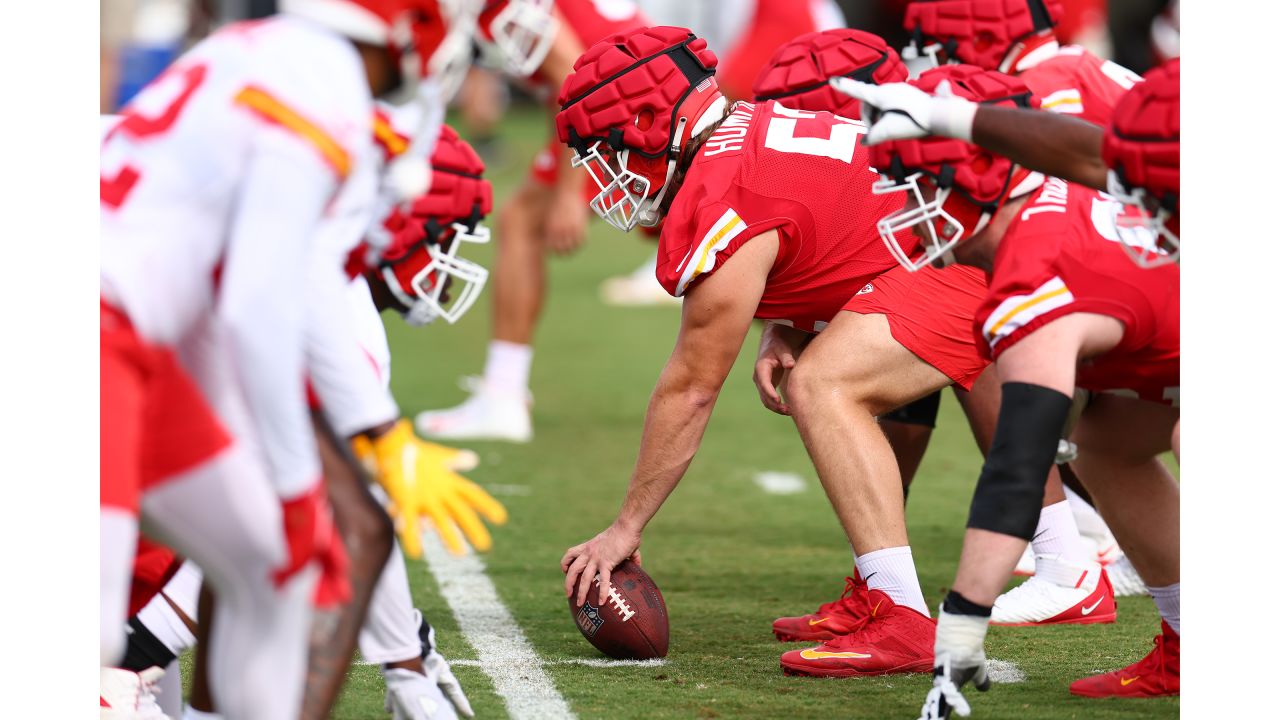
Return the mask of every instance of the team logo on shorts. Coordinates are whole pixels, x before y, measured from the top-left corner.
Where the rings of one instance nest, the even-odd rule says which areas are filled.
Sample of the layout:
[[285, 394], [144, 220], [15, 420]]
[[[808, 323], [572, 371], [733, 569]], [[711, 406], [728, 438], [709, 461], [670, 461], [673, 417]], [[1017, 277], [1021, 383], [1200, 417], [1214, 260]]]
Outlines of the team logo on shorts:
[[855, 294], [860, 296], [861, 295], [871, 293], [874, 289], [873, 284], [868, 283], [860, 290]]
[[582, 631], [588, 638], [593, 637], [605, 621], [601, 615], [598, 608], [587, 602], [579, 609], [576, 615], [576, 621]]

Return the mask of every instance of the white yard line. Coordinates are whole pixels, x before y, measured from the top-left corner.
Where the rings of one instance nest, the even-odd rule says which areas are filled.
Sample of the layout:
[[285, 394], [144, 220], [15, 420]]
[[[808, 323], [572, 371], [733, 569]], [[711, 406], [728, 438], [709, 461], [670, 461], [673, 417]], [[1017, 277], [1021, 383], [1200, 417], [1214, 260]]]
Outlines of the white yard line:
[[[478, 658], [475, 662], [492, 680], [496, 692], [503, 700], [512, 720], [572, 720], [575, 716], [543, 668], [543, 664], [507, 608], [500, 599], [482, 561], [474, 553], [463, 557], [450, 555], [434, 532], [424, 532], [422, 540], [425, 559], [443, 597], [449, 605], [466, 640], [476, 651]], [[459, 665], [471, 664], [464, 661], [453, 661]]]
[[[563, 659], [542, 661], [544, 665], [578, 665], [597, 668], [631, 667], [648, 668], [663, 667], [666, 663], [666, 659], [630, 660], [615, 660], [600, 658], [565, 658]], [[478, 660], [449, 660], [450, 666], [468, 666], [481, 667], [482, 663]]]
[[1019, 683], [1026, 680], [1026, 675], [1015, 663], [996, 659], [987, 659], [987, 669], [990, 680], [995, 683], [1008, 684]]
[[753, 477], [755, 484], [768, 494], [783, 495], [797, 494], [803, 492], [806, 488], [807, 483], [802, 477], [793, 473], [764, 471], [756, 473]]

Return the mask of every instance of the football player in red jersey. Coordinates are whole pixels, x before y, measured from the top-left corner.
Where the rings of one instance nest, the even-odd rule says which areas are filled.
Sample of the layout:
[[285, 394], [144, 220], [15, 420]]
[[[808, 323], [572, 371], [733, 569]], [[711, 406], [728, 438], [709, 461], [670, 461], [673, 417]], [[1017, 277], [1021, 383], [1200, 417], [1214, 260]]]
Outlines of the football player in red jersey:
[[[1179, 682], [1178, 487], [1157, 456], [1170, 448], [1170, 433], [1176, 422], [1180, 358], [1178, 272], [1176, 264], [1145, 271], [1132, 264], [1120, 244], [1152, 242], [1137, 238], [1146, 228], [1117, 228], [1120, 203], [1106, 194], [1053, 178], [1031, 197], [1008, 192], [1034, 174], [1012, 162], [956, 139], [890, 141], [872, 148], [872, 165], [887, 169], [881, 191], [907, 195], [907, 208], [879, 222], [882, 237], [906, 262], [942, 262], [949, 256], [990, 272], [990, 292], [976, 318], [973, 329], [998, 366], [1003, 396], [996, 438], [976, 488], [957, 579], [944, 602], [937, 629], [935, 681], [922, 713], [928, 719], [970, 710], [958, 688], [971, 679], [982, 691], [988, 687], [982, 646], [993, 602], [1007, 581], [1022, 545], [1033, 534], [1035, 507], [1043, 493], [1043, 473], [1050, 465], [1077, 386], [1095, 393], [1073, 432], [1081, 475], [1155, 599], [1164, 622], [1154, 651], [1136, 666], [1073, 684], [1076, 694], [1146, 696], [1177, 694]], [[930, 71], [917, 83], [929, 90], [947, 81], [951, 93], [972, 102], [1009, 103], [1029, 92], [1014, 78], [962, 65]], [[921, 241], [918, 248], [901, 248], [900, 232], [909, 228]]]
[[[495, 439], [526, 443], [533, 438], [529, 384], [534, 334], [546, 294], [546, 268], [548, 255], [573, 253], [584, 242], [589, 214], [583, 203], [584, 179], [571, 169], [572, 153], [552, 137], [534, 159], [528, 178], [498, 211], [496, 256], [493, 271], [493, 332], [482, 377], [468, 380], [472, 394], [460, 406], [420, 412], [416, 418], [416, 427], [424, 436], [445, 440]], [[557, 29], [544, 60], [532, 80], [537, 86], [555, 88], [572, 73], [572, 65], [585, 48], [607, 36], [647, 24], [633, 0], [555, 0]]]
[[[787, 672], [838, 676], [926, 670], [931, 665], [932, 625], [915, 572], [905, 528], [900, 476], [875, 416], [954, 383], [967, 388], [986, 365], [971, 339], [972, 314], [947, 308], [927, 322], [901, 324], [903, 341], [884, 311], [866, 298], [895, 261], [870, 230], [874, 213], [891, 212], [901, 201], [873, 195], [859, 123], [827, 113], [793, 110], [776, 102], [736, 104], [729, 112], [714, 79], [715, 56], [687, 30], [662, 26], [619, 35], [590, 49], [562, 89], [557, 128], [600, 189], [590, 204], [599, 215], [621, 230], [663, 222], [657, 276], [671, 294], [685, 297], [680, 335], [651, 401], [631, 486], [616, 522], [593, 540], [568, 550], [562, 561], [567, 592], [584, 600], [590, 579], [599, 571], [606, 580], [611, 568], [637, 550], [641, 531], [682, 476], [695, 452], [717, 395], [754, 317], [818, 334], [799, 357], [789, 382], [791, 412], [868, 581], [866, 620], [859, 629], [820, 648], [790, 653], [782, 659]], [[971, 295], [975, 309], [982, 296], [980, 284]]]
[[[861, 77], [881, 81], [897, 79], [907, 71], [880, 38], [857, 30], [843, 29], [805, 35], [780, 48], [773, 64], [756, 83], [757, 100], [775, 99], [802, 110], [829, 110], [846, 117], [859, 115], [859, 106], [827, 84], [828, 77]], [[1042, 587], [1030, 611], [1003, 597], [997, 602], [995, 623], [1032, 624], [1049, 620], [1052, 624], [1105, 622], [1115, 618], [1112, 596], [1089, 547], [1082, 543], [1055, 469], [1051, 471], [1050, 484], [1033, 548], [1048, 572], [1073, 577], [1070, 588]], [[927, 268], [914, 273], [900, 266], [872, 284], [879, 292], [858, 296], [869, 308], [886, 313], [896, 338], [918, 355], [929, 359], [932, 349], [916, 328], [936, 323], [936, 307], [946, 307], [972, 316], [986, 292], [986, 275], [976, 268], [954, 266], [941, 270]], [[780, 640], [828, 639], [857, 624], [865, 609], [860, 597], [866, 586], [855, 577], [846, 579], [846, 592], [838, 601], [825, 604], [815, 613], [775, 620], [774, 631]], [[999, 388], [993, 369], [986, 370], [971, 392], [956, 391], [983, 454], [989, 449], [999, 407]], [[801, 343], [791, 347], [772, 336], [784, 334], [789, 329], [766, 327], [755, 380], [767, 407], [776, 394], [770, 375], [786, 356], [804, 347]], [[902, 472], [904, 486], [911, 482], [906, 468], [919, 465], [919, 454], [903, 463], [904, 449], [893, 423], [880, 418]], [[1076, 583], [1082, 572], [1090, 581]], [[923, 455], [924, 446], [909, 448]], [[966, 341], [973, 341], [965, 323]]]

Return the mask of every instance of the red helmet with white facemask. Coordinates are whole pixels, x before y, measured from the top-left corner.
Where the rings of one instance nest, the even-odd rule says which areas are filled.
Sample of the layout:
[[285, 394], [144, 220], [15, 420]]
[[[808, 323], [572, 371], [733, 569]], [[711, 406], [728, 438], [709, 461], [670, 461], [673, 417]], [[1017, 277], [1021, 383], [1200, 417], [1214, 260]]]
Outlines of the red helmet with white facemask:
[[481, 8], [479, 0], [280, 0], [281, 13], [303, 17], [329, 28], [355, 41], [388, 48], [402, 75], [401, 85], [394, 94], [407, 101], [417, 96], [419, 81], [429, 77], [437, 82], [446, 101], [456, 92], [470, 63], [471, 42]]
[[845, 118], [856, 119], [860, 117], [860, 101], [834, 89], [828, 82], [831, 78], [846, 77], [876, 85], [907, 80], [908, 73], [898, 54], [877, 35], [856, 29], [838, 28], [799, 36], [779, 48], [755, 81], [752, 91], [756, 102], [776, 100], [793, 109], [832, 112]]
[[908, 5], [904, 18], [904, 29], [911, 34], [911, 39], [901, 55], [915, 76], [924, 70], [939, 65], [938, 53], [943, 52], [948, 62], [969, 64], [990, 70], [1015, 73], [1012, 62], [1035, 45], [1054, 40], [1053, 29], [1062, 18], [1063, 10], [1061, 0], [915, 0]]
[[1136, 210], [1116, 217], [1118, 233], [1132, 232], [1139, 228], [1151, 233], [1154, 243], [1121, 243], [1134, 261], [1142, 267], [1153, 267], [1177, 261], [1179, 257], [1180, 167], [1180, 61], [1176, 59], [1149, 72], [1142, 83], [1137, 84], [1123, 96], [1117, 105], [1103, 139], [1103, 159], [1108, 168], [1108, 192]]
[[581, 56], [561, 88], [556, 123], [558, 138], [575, 150], [574, 166], [585, 167], [599, 189], [589, 206], [608, 223], [625, 231], [638, 225], [655, 226], [661, 219], [661, 208], [686, 143], [723, 116], [726, 101], [715, 80], [716, 56], [688, 29], [676, 27], [639, 28], [603, 39]]
[[488, 243], [491, 234], [481, 221], [492, 210], [492, 191], [490, 183], [482, 177], [484, 164], [472, 147], [451, 128], [443, 126], [431, 159], [432, 178], [429, 191], [414, 200], [406, 207], [396, 207], [381, 223], [390, 239], [373, 268], [367, 265], [368, 249], [363, 243], [348, 258], [348, 272], [353, 275], [374, 271], [400, 305], [402, 314], [411, 325], [422, 325], [440, 317], [451, 324], [460, 319], [475, 302], [487, 281], [488, 271], [478, 264], [458, 255], [464, 243]]
[[[874, 193], [909, 192], [905, 207], [878, 222], [879, 233], [896, 260], [912, 272], [930, 264], [947, 265], [954, 261], [951, 253], [956, 244], [981, 232], [1007, 200], [1032, 192], [1043, 183], [1043, 177], [975, 145], [952, 138], [930, 137], [919, 139], [890, 141], [870, 147], [870, 161], [883, 177], [873, 188]], [[966, 65], [948, 65], [928, 71], [911, 83], [926, 92], [953, 95], [984, 104], [1037, 108], [1040, 103], [1019, 79], [1004, 74]], [[903, 247], [896, 238], [909, 229], [921, 240], [919, 246]]]
[[554, 0], [488, 0], [479, 18], [478, 36], [482, 49], [505, 71], [519, 77], [528, 77], [540, 67], [548, 52], [559, 28], [559, 22], [553, 14]]

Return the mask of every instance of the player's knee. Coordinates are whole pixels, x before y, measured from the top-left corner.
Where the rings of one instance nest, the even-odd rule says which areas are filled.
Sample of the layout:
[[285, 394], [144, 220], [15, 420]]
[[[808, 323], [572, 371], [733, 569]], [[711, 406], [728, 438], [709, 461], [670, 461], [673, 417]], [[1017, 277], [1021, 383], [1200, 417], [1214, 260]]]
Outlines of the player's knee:
[[824, 396], [829, 393], [836, 380], [823, 368], [821, 363], [806, 362], [803, 357], [791, 371], [786, 387], [787, 401], [794, 414], [805, 416], [817, 410], [821, 406]]

